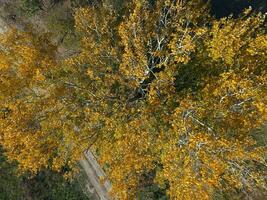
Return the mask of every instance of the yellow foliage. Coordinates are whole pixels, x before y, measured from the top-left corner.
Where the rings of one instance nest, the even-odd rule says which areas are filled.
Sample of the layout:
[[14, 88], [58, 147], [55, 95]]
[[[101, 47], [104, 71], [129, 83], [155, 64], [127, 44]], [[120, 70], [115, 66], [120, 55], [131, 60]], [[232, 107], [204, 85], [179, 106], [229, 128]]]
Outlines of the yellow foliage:
[[255, 139], [253, 130], [263, 125], [267, 119], [266, 70], [267, 46], [262, 14], [253, 15], [249, 9], [240, 17], [236, 19], [230, 17], [217, 20], [209, 16], [208, 7], [201, 0], [191, 1], [178, 1], [162, 0], [156, 1], [132, 0], [120, 12], [107, 4], [77, 9], [75, 14], [76, 28], [80, 38], [80, 52], [75, 55], [60, 62], [56, 58], [56, 47], [50, 43], [48, 35], [42, 35], [31, 32], [22, 32], [14, 30], [0, 36], [0, 98], [1, 108], [0, 129], [1, 143], [5, 148], [9, 158], [19, 161], [21, 169], [36, 172], [43, 167], [49, 167], [59, 171], [65, 166], [75, 169], [75, 164], [82, 156], [84, 151], [90, 148], [97, 154], [97, 158], [112, 183], [112, 194], [118, 199], [136, 199], [140, 191], [148, 185], [157, 184], [166, 191], [171, 199], [211, 199], [215, 191], [228, 191], [232, 189], [250, 191], [257, 187], [266, 188], [263, 168], [266, 164], [266, 147], [259, 145]]

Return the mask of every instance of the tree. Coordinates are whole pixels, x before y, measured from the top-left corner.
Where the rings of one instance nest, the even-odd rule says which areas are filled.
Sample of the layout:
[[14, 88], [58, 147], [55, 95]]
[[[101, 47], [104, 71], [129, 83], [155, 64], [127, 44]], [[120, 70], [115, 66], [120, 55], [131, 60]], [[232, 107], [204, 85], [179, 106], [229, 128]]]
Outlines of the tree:
[[[104, 138], [99, 139], [95, 146], [100, 153], [100, 161], [108, 166], [106, 170], [113, 184], [113, 189], [116, 195], [123, 199], [131, 199], [144, 183], [143, 175], [156, 171], [156, 178], [151, 177], [163, 185], [167, 183], [169, 197], [181, 199], [210, 198], [216, 188], [252, 190], [256, 183], [264, 185], [263, 176], [257, 170], [259, 165], [264, 165], [264, 149], [257, 146], [251, 135], [252, 129], [261, 125], [266, 119], [264, 89], [266, 76], [264, 69], [266, 46], [266, 36], [262, 29], [264, 16], [251, 14], [249, 9], [239, 19], [225, 18], [217, 21], [204, 14], [207, 8], [201, 2], [175, 3], [167, 1], [158, 1], [154, 4], [146, 1], [134, 1], [117, 28], [112, 28], [111, 16], [102, 17], [98, 9], [80, 9], [76, 15], [77, 28], [83, 33], [83, 52], [73, 60], [88, 66], [87, 71], [90, 79], [95, 80], [91, 86], [95, 85], [94, 94], [100, 98], [99, 102], [108, 101], [104, 105], [112, 105], [107, 111], [115, 113], [102, 115], [101, 120], [107, 119]], [[111, 40], [117, 41], [121, 38], [114, 48]], [[108, 98], [108, 94], [113, 96], [112, 101]], [[109, 63], [117, 59], [118, 63]], [[102, 58], [112, 58], [107, 60]]]
[[[249, 8], [238, 18], [229, 17], [216, 20], [209, 15], [209, 6], [200, 0], [190, 1], [171, 1], [167, 0], [149, 1], [137, 1], [133, 0], [119, 8], [108, 1], [104, 1], [91, 7], [77, 9], [75, 16], [76, 29], [81, 39], [80, 52], [57, 65], [57, 70], [40, 71], [45, 90], [46, 95], [34, 102], [27, 119], [37, 119], [39, 109], [47, 111], [32, 135], [36, 136], [36, 140], [28, 140], [32, 150], [22, 157], [20, 151], [24, 152], [25, 146], [18, 146], [22, 134], [28, 137], [32, 133], [28, 130], [18, 136], [16, 142], [10, 145], [4, 144], [9, 154], [16, 143], [17, 147], [9, 157], [25, 163], [25, 157], [32, 161], [34, 157], [43, 160], [32, 167], [27, 164], [23, 168], [36, 170], [51, 163], [56, 170], [67, 164], [72, 167], [86, 149], [94, 150], [112, 183], [112, 193], [119, 199], [135, 199], [140, 191], [156, 183], [172, 199], [211, 199], [216, 191], [241, 191], [245, 194], [255, 191], [259, 188], [266, 188], [266, 162], [265, 158], [266, 148], [258, 143], [252, 131], [266, 122], [266, 65], [267, 41], [264, 24], [265, 16], [261, 14], [254, 14]], [[6, 110], [9, 117], [3, 119], [1, 127], [10, 119], [10, 124], [17, 124], [2, 130], [4, 141], [18, 132], [16, 128], [25, 123], [20, 119], [10, 117], [11, 110], [28, 111], [29, 104], [24, 103], [27, 109], [14, 106]], [[4, 58], [13, 58], [15, 55], [4, 54]], [[19, 96], [21, 100], [25, 100], [25, 96]], [[42, 155], [44, 145], [46, 149], [44, 155]], [[19, 94], [24, 90], [18, 87]], [[30, 79], [22, 77], [23, 82]], [[7, 94], [1, 98], [6, 101]], [[48, 87], [53, 82], [53, 87]]]
[[[1, 84], [0, 88], [1, 92], [0, 98], [1, 104], [1, 117], [0, 121], [1, 131], [1, 143], [5, 149], [8, 158], [17, 160], [22, 171], [30, 170], [35, 173], [40, 169], [48, 166], [61, 154], [59, 149], [67, 147], [62, 142], [63, 138], [59, 121], [54, 120], [53, 115], [57, 113], [57, 119], [62, 121], [59, 117], [62, 107], [56, 98], [63, 98], [57, 94], [61, 92], [60, 85], [56, 85], [54, 77], [58, 66], [56, 59], [56, 47], [48, 41], [49, 35], [45, 34], [38, 35], [30, 31], [22, 32], [14, 29], [1, 35], [1, 47], [0, 54], [1, 60], [0, 67], [1, 73], [0, 78]], [[60, 156], [65, 165], [64, 157]]]
[[7, 199], [14, 200], [18, 199], [22, 197], [22, 192], [20, 186], [20, 178], [19, 178], [13, 174], [15, 174], [15, 164], [13, 163], [8, 163], [4, 155], [3, 156], [2, 147], [0, 150], [0, 179], [0, 198], [3, 199]]

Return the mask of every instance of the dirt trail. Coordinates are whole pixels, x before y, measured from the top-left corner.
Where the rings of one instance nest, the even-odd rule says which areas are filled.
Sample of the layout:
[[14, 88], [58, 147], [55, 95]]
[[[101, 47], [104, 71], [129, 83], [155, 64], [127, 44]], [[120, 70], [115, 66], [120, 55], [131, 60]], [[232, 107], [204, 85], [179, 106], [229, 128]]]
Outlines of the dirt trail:
[[90, 183], [94, 189], [89, 192], [94, 193], [96, 193], [99, 199], [102, 200], [109, 200], [111, 199], [109, 195], [108, 196], [108, 191], [110, 191], [111, 187], [111, 185], [109, 181], [107, 179], [102, 185], [101, 183], [101, 179], [105, 179], [107, 177], [106, 176], [100, 166], [97, 162], [93, 154], [89, 151], [85, 153], [85, 159], [81, 160], [80, 159], [80, 163], [88, 177]]

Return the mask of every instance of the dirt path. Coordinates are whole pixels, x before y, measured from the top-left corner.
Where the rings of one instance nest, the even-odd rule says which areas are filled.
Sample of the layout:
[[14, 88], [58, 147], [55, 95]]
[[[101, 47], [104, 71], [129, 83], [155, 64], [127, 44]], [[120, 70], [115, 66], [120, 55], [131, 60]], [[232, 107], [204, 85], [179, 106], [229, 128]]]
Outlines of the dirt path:
[[105, 181], [102, 185], [101, 183], [101, 179], [105, 178], [106, 176], [100, 166], [97, 162], [93, 154], [89, 151], [86, 153], [85, 154], [85, 159], [81, 160], [80, 159], [80, 163], [88, 177], [90, 183], [94, 189], [94, 191], [89, 191], [92, 193], [96, 193], [99, 199], [102, 200], [109, 200], [111, 199], [109, 195], [108, 196], [108, 191], [110, 191], [111, 187], [111, 185], [109, 181]]
[[6, 25], [2, 19], [0, 17], [0, 33], [3, 33], [6, 29], [7, 28]]

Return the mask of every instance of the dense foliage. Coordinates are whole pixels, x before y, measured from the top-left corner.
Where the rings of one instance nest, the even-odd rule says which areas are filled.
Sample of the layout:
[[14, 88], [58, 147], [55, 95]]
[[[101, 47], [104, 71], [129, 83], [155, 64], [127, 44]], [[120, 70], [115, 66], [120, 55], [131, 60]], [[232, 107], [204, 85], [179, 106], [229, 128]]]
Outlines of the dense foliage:
[[75, 169], [75, 162], [81, 158], [84, 151], [90, 148], [94, 151], [112, 183], [112, 193], [119, 199], [134, 199], [146, 188], [154, 186], [160, 195], [164, 190], [171, 199], [211, 199], [215, 193], [236, 191], [246, 194], [266, 189], [266, 145], [257, 142], [254, 129], [261, 127], [266, 122], [267, 114], [266, 81], [267, 42], [265, 17], [262, 13], [256, 14], [248, 9], [238, 18], [228, 17], [216, 19], [209, 15], [209, 6], [200, 0], [182, 1], [159, 0], [155, 1], [133, 0], [126, 3], [121, 2], [119, 7], [115, 4], [102, 3], [89, 7], [77, 9], [75, 15], [75, 27], [80, 39], [80, 51], [63, 61], [58, 60], [56, 54], [56, 46], [49, 42], [49, 35], [13, 30], [1, 35], [0, 62], [1, 143], [6, 150], [8, 158], [17, 160], [21, 170], [30, 170], [35, 173], [43, 167], [49, 166], [59, 171], [65, 166]]
[[18, 175], [16, 163], [9, 163], [4, 155], [2, 149], [0, 149], [0, 200], [17, 200], [21, 199], [26, 200], [64, 200], [85, 200], [89, 199], [83, 192], [77, 179], [75, 181], [71, 182], [66, 181], [60, 173], [56, 173], [49, 170], [41, 170], [34, 178], [29, 174]]
[[22, 0], [21, 3], [21, 7], [27, 14], [32, 15], [36, 13], [37, 12], [42, 9], [42, 1], [40, 0]]

